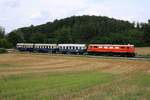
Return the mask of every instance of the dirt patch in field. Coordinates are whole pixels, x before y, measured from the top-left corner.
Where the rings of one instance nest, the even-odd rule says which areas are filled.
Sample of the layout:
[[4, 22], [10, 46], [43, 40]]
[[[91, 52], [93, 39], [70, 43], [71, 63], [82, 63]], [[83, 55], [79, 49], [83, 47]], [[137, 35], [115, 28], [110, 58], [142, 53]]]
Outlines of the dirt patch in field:
[[[47, 72], [58, 72], [81, 71], [98, 71], [111, 73], [116, 74], [129, 73], [137, 71], [144, 71], [148, 73], [149, 73], [150, 69], [150, 61], [142, 61], [122, 59], [123, 60], [115, 59], [105, 59], [82, 57], [75, 57], [67, 56], [59, 55], [61, 56], [55, 55], [49, 55], [43, 54], [45, 55], [39, 54], [4, 54], [0, 56], [0, 77], [1, 76], [17, 74], [29, 73], [33, 73], [42, 72], [40, 73]], [[2, 67], [1, 66], [5, 65], [6, 66]], [[8, 65], [10, 66], [7, 66]]]

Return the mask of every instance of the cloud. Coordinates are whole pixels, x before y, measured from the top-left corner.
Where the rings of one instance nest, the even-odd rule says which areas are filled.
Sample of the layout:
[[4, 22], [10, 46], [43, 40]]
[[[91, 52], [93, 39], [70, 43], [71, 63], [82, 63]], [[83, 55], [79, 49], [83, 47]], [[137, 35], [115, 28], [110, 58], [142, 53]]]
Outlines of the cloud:
[[20, 5], [20, 0], [6, 0], [3, 2], [3, 6], [13, 8], [21, 6]]
[[5, 27], [6, 27], [6, 31], [8, 32], [14, 29], [21, 27], [27, 26], [32, 24], [36, 25], [48, 22], [48, 21], [52, 21], [56, 19], [59, 19], [75, 15], [99, 15], [112, 17], [120, 19], [123, 19], [131, 21], [148, 21], [146, 20], [150, 18], [150, 6], [149, 8], [150, 1], [148, 0], [128, 0], [124, 1], [118, 0], [0, 0], [0, 7], [1, 5], [0, 14], [0, 27], [1, 25]]

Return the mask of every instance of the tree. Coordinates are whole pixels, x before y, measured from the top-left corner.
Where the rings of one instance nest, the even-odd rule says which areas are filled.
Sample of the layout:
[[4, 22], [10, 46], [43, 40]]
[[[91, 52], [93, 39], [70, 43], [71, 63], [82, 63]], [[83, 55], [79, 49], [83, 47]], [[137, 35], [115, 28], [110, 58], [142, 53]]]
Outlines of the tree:
[[0, 39], [0, 48], [11, 48], [12, 46], [13, 45], [9, 42], [7, 41], [9, 40], [4, 39]]
[[23, 35], [19, 32], [18, 31], [15, 31], [11, 32], [11, 33], [7, 35], [7, 40], [11, 43], [12, 43], [13, 46], [16, 46], [17, 43], [20, 43], [25, 42], [24, 39]]
[[46, 35], [41, 33], [33, 33], [31, 37], [30, 41], [34, 43], [45, 43], [47, 39], [46, 40]]
[[149, 18], [148, 23], [150, 26], [150, 20]]
[[0, 38], [4, 38], [5, 34], [5, 29], [4, 28], [0, 26]]
[[54, 31], [55, 38], [57, 43], [71, 43], [73, 40], [71, 35], [71, 31], [70, 28], [63, 27], [63, 28], [55, 32]]

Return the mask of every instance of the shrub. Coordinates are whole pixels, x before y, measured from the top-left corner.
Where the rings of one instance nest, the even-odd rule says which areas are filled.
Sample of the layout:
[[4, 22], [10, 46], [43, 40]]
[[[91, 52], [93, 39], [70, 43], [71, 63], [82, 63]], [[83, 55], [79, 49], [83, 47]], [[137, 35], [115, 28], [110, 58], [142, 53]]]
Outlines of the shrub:
[[0, 53], [6, 53], [8, 51], [6, 49], [2, 48], [0, 48]]

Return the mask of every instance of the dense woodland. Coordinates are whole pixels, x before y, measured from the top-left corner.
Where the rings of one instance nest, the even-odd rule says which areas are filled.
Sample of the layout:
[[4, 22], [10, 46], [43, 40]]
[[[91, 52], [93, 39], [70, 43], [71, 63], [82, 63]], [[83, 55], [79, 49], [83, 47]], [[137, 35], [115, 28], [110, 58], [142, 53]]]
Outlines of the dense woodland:
[[91, 43], [110, 44], [133, 44], [136, 46], [150, 46], [150, 20], [146, 23], [133, 23], [126, 21], [106, 17], [102, 16], [73, 16], [71, 17], [59, 20], [55, 20], [54, 22], [48, 22], [45, 24], [40, 25], [36, 26], [32, 25], [28, 27], [25, 27], [14, 30], [6, 35], [4, 34], [5, 32], [4, 28], [0, 27], [0, 47], [8, 48], [11, 47], [15, 46], [17, 42], [28, 43], [85, 43], [87, 44]]

